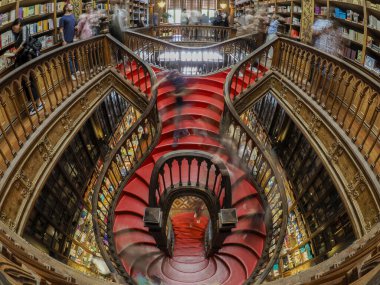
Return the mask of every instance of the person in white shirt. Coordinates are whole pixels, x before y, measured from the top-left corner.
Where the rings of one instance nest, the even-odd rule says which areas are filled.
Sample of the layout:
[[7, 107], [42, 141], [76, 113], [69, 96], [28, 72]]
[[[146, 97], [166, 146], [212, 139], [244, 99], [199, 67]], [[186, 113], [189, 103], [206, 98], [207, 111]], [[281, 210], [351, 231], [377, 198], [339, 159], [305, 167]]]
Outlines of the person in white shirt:
[[189, 23], [189, 19], [188, 15], [185, 8], [184, 10], [183, 8], [181, 15], [181, 25], [188, 25]]

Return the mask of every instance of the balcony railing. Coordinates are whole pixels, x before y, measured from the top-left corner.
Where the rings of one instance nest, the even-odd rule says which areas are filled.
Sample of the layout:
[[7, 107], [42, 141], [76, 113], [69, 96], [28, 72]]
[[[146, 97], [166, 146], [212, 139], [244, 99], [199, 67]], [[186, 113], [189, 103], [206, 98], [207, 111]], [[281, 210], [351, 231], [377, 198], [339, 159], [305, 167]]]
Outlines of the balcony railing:
[[111, 258], [114, 255], [112, 251], [112, 233], [108, 232], [109, 226], [113, 224], [114, 211], [113, 207], [128, 179], [141, 164], [154, 148], [158, 141], [159, 136], [161, 132], [161, 124], [156, 104], [157, 96], [157, 90], [151, 91], [150, 87], [154, 85], [156, 81], [156, 77], [151, 68], [139, 58], [133, 54], [130, 50], [116, 42], [112, 42], [109, 47], [113, 56], [111, 63], [136, 89], [143, 93], [149, 101], [148, 107], [146, 109], [132, 127], [127, 131], [108, 155], [101, 171], [98, 176], [92, 199], [92, 211], [94, 228], [95, 234], [99, 248], [106, 263], [112, 272], [119, 272], [127, 279], [130, 277], [124, 273], [124, 269], [118, 261]]
[[234, 38], [223, 42], [204, 47], [185, 47], [170, 43], [150, 36], [142, 35], [132, 31], [127, 31], [124, 35], [125, 39], [124, 44], [131, 49], [145, 61], [161, 69], [176, 69], [187, 75], [200, 75], [220, 71], [229, 68], [243, 59], [257, 47], [257, 35], [253, 34]]
[[175, 42], [179, 43], [184, 42], [188, 43], [195, 42], [201, 42], [211, 44], [217, 42], [221, 42], [236, 37], [236, 29], [229, 27], [223, 27], [208, 25], [163, 25], [156, 27], [147, 27], [134, 29], [135, 32], [164, 40], [171, 42]]
[[[134, 53], [111, 37], [107, 35], [101, 35], [85, 41], [81, 41], [56, 49], [29, 62], [8, 74], [0, 80], [0, 99], [1, 103], [0, 122], [0, 170], [2, 182], [13, 178], [6, 173], [15, 169], [23, 158], [26, 162], [27, 157], [17, 157], [18, 153], [34, 145], [40, 134], [34, 134], [45, 130], [51, 119], [58, 118], [66, 110], [67, 104], [79, 97], [83, 110], [88, 108], [89, 102], [82, 96], [89, 90], [93, 91], [95, 80], [101, 79], [111, 73], [111, 80], [115, 79], [114, 83], [96, 86], [96, 94], [103, 95], [112, 86], [118, 86], [117, 79], [124, 82], [118, 87], [129, 89], [121, 95], [129, 97], [134, 104], [139, 104], [140, 111], [145, 111], [119, 142], [116, 148], [119, 152], [115, 151], [110, 155], [116, 160], [111, 160], [104, 168], [109, 176], [111, 183], [115, 182], [117, 170], [124, 175], [138, 163], [154, 142], [160, 132], [160, 126], [155, 102], [156, 94], [151, 92], [151, 87], [157, 79], [150, 67], [139, 59]], [[102, 222], [108, 217], [108, 213], [104, 216], [109, 192], [102, 188], [94, 193], [93, 214], [94, 228], [100, 250], [105, 258], [107, 249], [103, 244], [101, 238], [106, 238]], [[16, 221], [9, 219], [11, 226], [16, 227]], [[106, 263], [112, 271], [112, 263], [106, 259]], [[40, 155], [50, 155], [42, 151]], [[43, 102], [39, 109], [38, 102]], [[66, 123], [62, 118], [62, 124]], [[3, 194], [2, 199], [7, 196]]]
[[[172, 152], [163, 156], [158, 160], [152, 172], [149, 188], [149, 208], [146, 209], [144, 221], [150, 232], [155, 238], [158, 247], [170, 256], [173, 243], [168, 234], [172, 231], [166, 231], [169, 213], [173, 202], [177, 197], [184, 196], [199, 196], [204, 200], [210, 215], [210, 232], [206, 235], [205, 248], [207, 256], [211, 255], [217, 251], [230, 231], [237, 223], [237, 217], [235, 209], [231, 208], [232, 199], [231, 194], [231, 186], [230, 177], [227, 168], [222, 161], [213, 161], [212, 156], [208, 153], [202, 151], [186, 150]], [[231, 216], [235, 215], [236, 219], [223, 222], [223, 216], [228, 212]], [[168, 240], [172, 242], [164, 242]]]
[[284, 38], [280, 38], [275, 41], [263, 47], [260, 53], [256, 52], [242, 62], [231, 77], [231, 98], [234, 100], [241, 97], [249, 91], [260, 76], [253, 82], [251, 72], [245, 72], [248, 68], [252, 69], [259, 61], [267, 67], [268, 59], [266, 51], [273, 47], [275, 51], [271, 67], [267, 71], [276, 71], [293, 84], [297, 86], [324, 110], [325, 115], [335, 121], [344, 133], [355, 145], [374, 172], [380, 182], [380, 82], [374, 77], [340, 59], [324, 53], [310, 46]]
[[272, 268], [281, 250], [286, 232], [287, 218], [287, 203], [283, 179], [278, 171], [269, 151], [248, 127], [242, 122], [233, 105], [232, 100], [246, 88], [250, 84], [255, 84], [270, 68], [270, 62], [268, 59], [268, 52], [273, 44], [263, 46], [250, 55], [249, 60], [245, 60], [235, 66], [228, 75], [225, 85], [224, 90], [225, 105], [221, 127], [221, 133], [225, 133], [228, 139], [231, 150], [236, 152], [250, 177], [252, 182], [256, 187], [261, 196], [263, 201], [267, 201], [269, 208], [267, 212], [266, 224], [269, 232], [263, 254], [256, 269], [251, 275], [249, 281], [258, 284], [262, 282]]
[[[0, 127], [0, 175], [2, 176], [12, 161], [31, 136], [39, 127], [67, 98], [84, 89], [84, 84], [108, 67], [106, 51], [106, 43], [109, 39], [104, 36], [98, 36], [90, 40], [78, 42], [74, 44], [54, 50], [27, 63], [6, 75], [0, 81], [0, 100], [1, 104]], [[43, 102], [41, 111], [33, 115], [31, 111], [38, 109], [38, 102]]]

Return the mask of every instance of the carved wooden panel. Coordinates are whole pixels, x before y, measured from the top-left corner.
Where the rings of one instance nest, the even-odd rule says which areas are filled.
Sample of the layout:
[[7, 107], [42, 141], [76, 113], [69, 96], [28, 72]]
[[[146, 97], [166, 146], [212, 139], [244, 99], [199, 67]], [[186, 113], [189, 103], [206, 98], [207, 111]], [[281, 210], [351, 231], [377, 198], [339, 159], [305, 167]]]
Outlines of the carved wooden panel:
[[[355, 146], [347, 136], [339, 130], [339, 126], [334, 126], [335, 122], [328, 117], [317, 103], [312, 100], [305, 92], [287, 80], [276, 75], [272, 74], [263, 82], [254, 89], [252, 94], [264, 94], [271, 89], [273, 94], [298, 126], [320, 157], [329, 173], [335, 185], [338, 190], [349, 215], [355, 232], [357, 236], [361, 236], [370, 230], [379, 221], [380, 205], [379, 207], [378, 182], [376, 179], [370, 179], [368, 174], [372, 174], [371, 170], [368, 166]], [[242, 106], [248, 106], [252, 103], [251, 99], [243, 100], [238, 101], [237, 109], [240, 114], [243, 110]]]
[[21, 233], [40, 190], [60, 155], [76, 132], [87, 119], [91, 113], [110, 91], [113, 87], [120, 94], [124, 96], [141, 111], [147, 106], [147, 100], [143, 99], [131, 91], [130, 87], [125, 85], [124, 81], [115, 72], [112, 71], [100, 77], [96, 77], [80, 89], [84, 90], [79, 94], [75, 93], [66, 99], [61, 105], [62, 111], [56, 111], [50, 115], [45, 126], [40, 126], [32, 138], [28, 140], [21, 153], [16, 157], [9, 169], [12, 173], [2, 178], [1, 184], [0, 219], [12, 229]]

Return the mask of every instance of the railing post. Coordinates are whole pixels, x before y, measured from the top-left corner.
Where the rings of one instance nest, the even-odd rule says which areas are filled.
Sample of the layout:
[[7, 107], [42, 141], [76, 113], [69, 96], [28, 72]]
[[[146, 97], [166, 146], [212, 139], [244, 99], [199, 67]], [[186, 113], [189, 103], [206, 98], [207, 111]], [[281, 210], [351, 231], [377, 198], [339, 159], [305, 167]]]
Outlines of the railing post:
[[273, 52], [272, 63], [271, 68], [274, 70], [278, 70], [279, 66], [279, 64], [281, 53], [281, 40], [282, 39], [278, 38], [277, 39], [273, 44]]
[[111, 44], [108, 38], [106, 37], [103, 38], [104, 44], [104, 58], [105, 64], [109, 67], [113, 66], [112, 65], [111, 54]]

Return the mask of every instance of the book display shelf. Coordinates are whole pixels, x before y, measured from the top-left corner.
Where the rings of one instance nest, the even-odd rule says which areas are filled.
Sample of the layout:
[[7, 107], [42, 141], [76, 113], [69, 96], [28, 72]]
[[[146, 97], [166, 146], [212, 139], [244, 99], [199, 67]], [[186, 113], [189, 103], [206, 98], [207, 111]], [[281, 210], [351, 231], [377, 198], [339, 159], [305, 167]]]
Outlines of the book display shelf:
[[[58, 26], [60, 18], [63, 14], [63, 8], [67, 1], [59, 0], [0, 0], [0, 74], [5, 74], [13, 65], [13, 58], [9, 56], [14, 50], [14, 44], [15, 40], [11, 28], [12, 22], [17, 18], [22, 18], [24, 26], [28, 28], [31, 35], [39, 40], [42, 45], [42, 53], [46, 52], [61, 45], [61, 40]], [[93, 6], [109, 15], [116, 7], [125, 9], [129, 11], [130, 27], [137, 27], [140, 18], [145, 16], [145, 24], [148, 24], [148, 0], [93, 0]], [[84, 10], [84, 5], [81, 5], [79, 12]]]
[[140, 18], [145, 17], [144, 21], [143, 21], [145, 25], [148, 25], [149, 21], [148, 22], [149, 16], [149, 1], [147, 0], [109, 0], [109, 9], [110, 13], [114, 13], [115, 9], [125, 9], [128, 13], [129, 11], [129, 27], [132, 28], [138, 27], [138, 23], [140, 19]]
[[245, 10], [250, 8], [254, 8], [254, 4], [252, 0], [235, 0], [235, 15], [238, 17], [245, 14]]
[[14, 50], [14, 42], [15, 40], [11, 30], [12, 22], [17, 18], [22, 18], [23, 20], [24, 26], [28, 28], [30, 33], [33, 37], [38, 38], [42, 45], [42, 52], [45, 52], [61, 44], [61, 41], [58, 29], [58, 23], [60, 18], [63, 14], [63, 7], [66, 2], [59, 0], [19, 0], [15, 1], [11, 0], [2, 0], [0, 3], [0, 74], [9, 68], [13, 64], [12, 59], [6, 55]]
[[300, 36], [301, 26], [302, 2], [301, 0], [262, 0], [258, 3], [263, 6], [264, 6], [269, 16], [270, 16], [275, 12], [283, 19], [282, 24], [279, 28], [279, 34], [282, 34], [297, 40], [299, 40]]
[[[353, 64], [364, 66], [373, 74], [380, 76], [380, 1], [374, 0], [314, 0], [314, 20], [332, 18], [337, 20], [340, 26], [342, 35], [344, 39], [344, 46], [342, 52], [343, 58]], [[269, 16], [275, 12], [285, 20], [283, 27], [279, 27], [279, 33], [293, 38], [298, 39], [302, 28], [302, 1], [298, 0], [262, 0], [258, 3], [265, 6]]]

